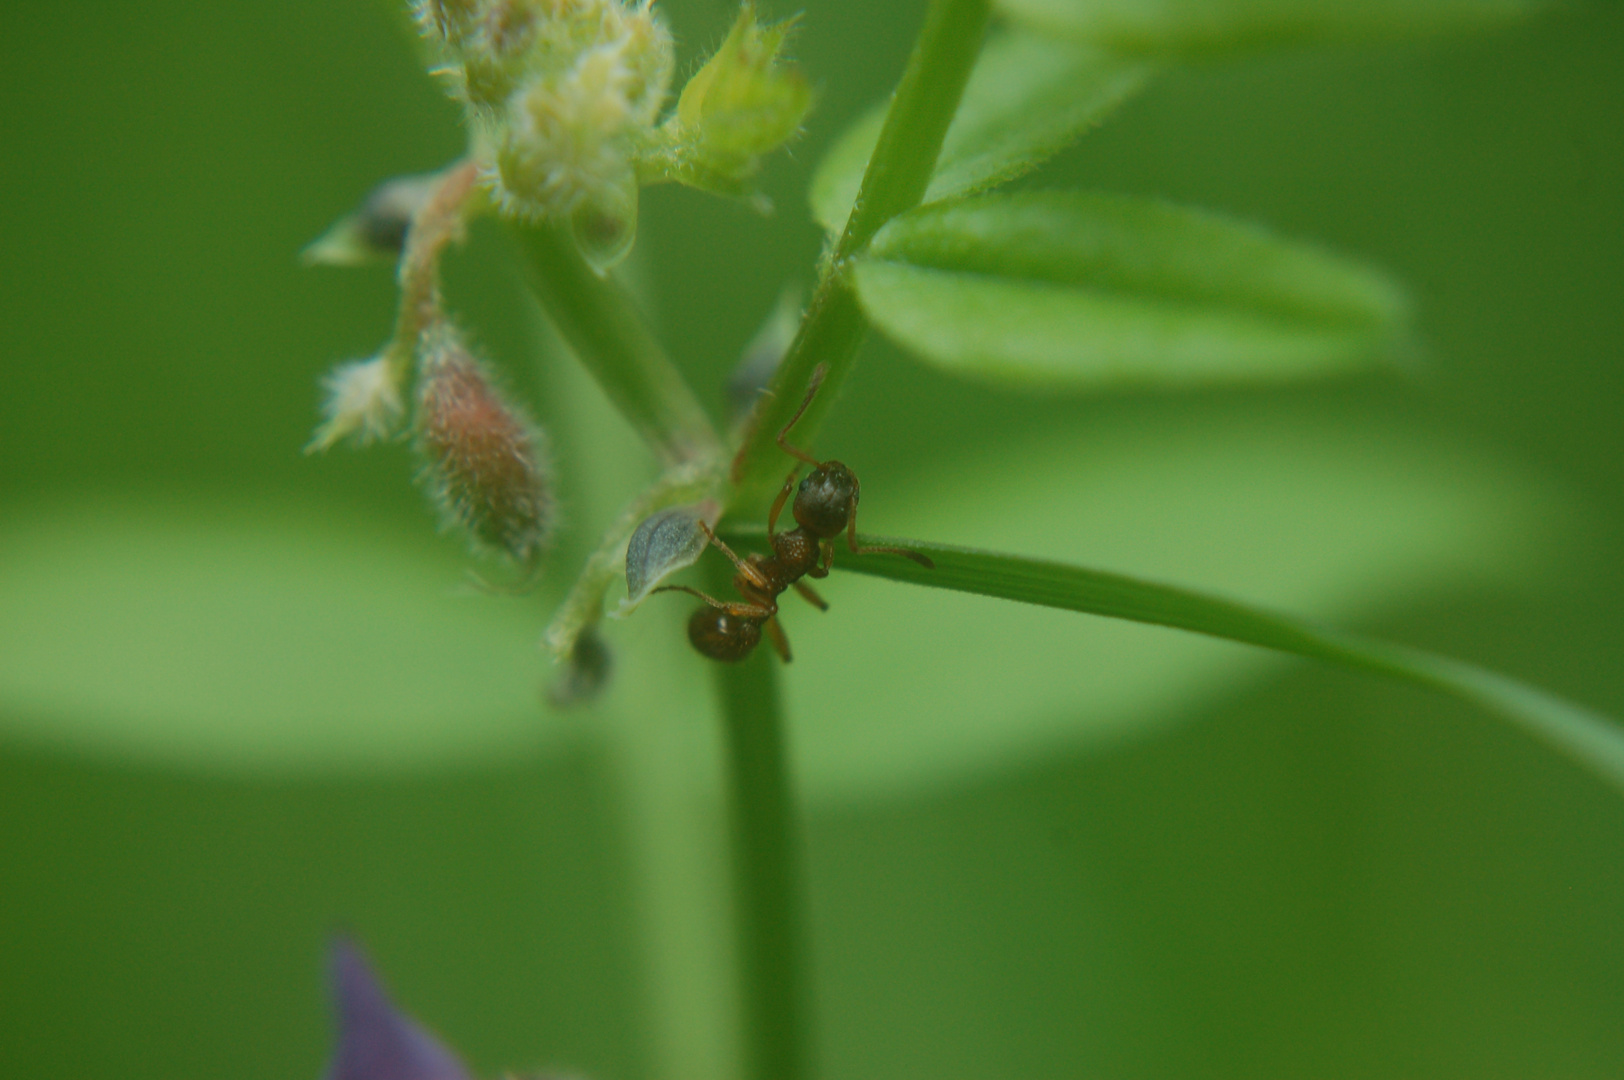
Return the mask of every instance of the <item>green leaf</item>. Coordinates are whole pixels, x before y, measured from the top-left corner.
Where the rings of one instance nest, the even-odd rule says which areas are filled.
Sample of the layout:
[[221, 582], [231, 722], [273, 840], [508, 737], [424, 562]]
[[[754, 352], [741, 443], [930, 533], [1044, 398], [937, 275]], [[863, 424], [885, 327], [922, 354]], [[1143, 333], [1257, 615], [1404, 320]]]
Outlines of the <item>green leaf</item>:
[[[1033, 34], [1011, 31], [992, 38], [980, 55], [946, 138], [924, 201], [930, 203], [977, 192], [1023, 175], [1082, 135], [1142, 86], [1150, 70], [1149, 66]], [[837, 233], [846, 222], [883, 123], [886, 108], [882, 103], [849, 127], [825, 155], [812, 181], [810, 196], [815, 220], [827, 230]]]
[[[876, 532], [937, 536], [971, 547], [1020, 552], [1061, 564], [1084, 561], [1148, 580], [1174, 580], [1334, 624], [1354, 624], [1496, 581], [1537, 581], [1542, 568], [1566, 557], [1556, 538], [1573, 533], [1572, 515], [1542, 491], [1539, 481], [1434, 436], [1307, 404], [1270, 410], [1226, 401], [1091, 416], [1084, 430], [1038, 433], [992, 452], [973, 445], [931, 458], [925, 483], [890, 491], [866, 476], [860, 525]], [[818, 586], [832, 608], [821, 614], [789, 597], [779, 612], [797, 659], [785, 669], [795, 745], [803, 761], [809, 798], [859, 801], [945, 785], [1162, 731], [1279, 673], [1284, 657], [1208, 638], [933, 589], [900, 589], [838, 575]], [[835, 569], [904, 574], [906, 560], [887, 555], [853, 556], [841, 543], [835, 551]]]
[[857, 293], [870, 319], [890, 338], [928, 362], [958, 374], [1029, 385], [1178, 384], [1295, 379], [1361, 369], [1400, 353], [1408, 314], [1403, 296], [1386, 278], [1355, 263], [1218, 216], [1147, 199], [1088, 193], [1047, 192], [989, 196], [917, 209], [884, 227], [854, 271]]
[[557, 745], [564, 730], [540, 708], [538, 688], [547, 667], [535, 645], [540, 621], [532, 605], [468, 593], [461, 557], [448, 545], [381, 532], [351, 517], [318, 518], [309, 508], [245, 506], [223, 511], [180, 502], [112, 505], [88, 502], [12, 514], [0, 534], [0, 736], [48, 747], [218, 771], [272, 773], [431, 768], [504, 759]]
[[720, 514], [720, 505], [713, 500], [699, 503], [663, 509], [644, 520], [631, 535], [626, 548], [625, 569], [628, 596], [619, 604], [616, 615], [625, 616], [641, 604], [666, 578], [696, 562], [710, 542], [700, 524], [713, 525]]
[[1508, 21], [1549, 6], [1541, 0], [1157, 0], [996, 0], [998, 7], [1012, 19], [1038, 32], [1051, 32], [1130, 56], [1211, 56], [1307, 42], [1382, 39], [1451, 31]]

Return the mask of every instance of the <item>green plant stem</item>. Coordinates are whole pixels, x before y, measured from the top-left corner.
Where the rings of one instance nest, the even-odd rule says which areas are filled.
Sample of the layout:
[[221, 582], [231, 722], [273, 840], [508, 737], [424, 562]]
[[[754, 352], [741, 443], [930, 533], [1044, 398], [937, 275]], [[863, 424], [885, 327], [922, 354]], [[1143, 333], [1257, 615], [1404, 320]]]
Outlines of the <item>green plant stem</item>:
[[[720, 667], [718, 677], [725, 720], [745, 1047], [744, 1075], [750, 1080], [803, 1080], [810, 1075], [807, 976], [800, 852], [788, 777], [775, 662], [764, 647], [748, 662]], [[826, 364], [825, 390], [813, 407], [819, 413], [828, 406], [868, 327], [843, 274], [843, 259], [860, 249], [886, 220], [920, 203], [990, 18], [988, 0], [933, 0], [895, 97], [846, 232], [822, 272], [813, 301], [735, 464], [735, 494], [747, 497], [777, 485], [783, 468], [771, 443], [796, 406], [815, 366]], [[807, 415], [800, 430], [803, 442], [812, 435], [817, 418]]]
[[567, 230], [553, 223], [513, 224], [528, 267], [531, 286], [559, 333], [618, 408], [667, 466], [709, 458], [720, 452], [720, 441], [703, 408], [646, 323], [633, 298], [615, 278], [600, 276], [584, 261]]
[[799, 832], [787, 767], [776, 657], [764, 646], [745, 662], [718, 666], [717, 678], [726, 728], [727, 770], [744, 1036], [744, 1076], [749, 1080], [805, 1080], [810, 1074], [810, 1032]]
[[824, 266], [811, 304], [773, 382], [773, 395], [764, 398], [734, 470], [735, 489], [744, 501], [752, 504], [780, 482], [784, 466], [772, 442], [799, 403], [814, 369], [822, 363], [827, 369], [822, 391], [799, 423], [797, 443], [809, 443], [853, 361], [868, 327], [845, 275], [846, 259], [862, 250], [877, 231], [893, 217], [918, 205], [924, 196], [944, 140], [977, 57], [990, 16], [990, 0], [933, 0], [893, 99], [846, 228]]

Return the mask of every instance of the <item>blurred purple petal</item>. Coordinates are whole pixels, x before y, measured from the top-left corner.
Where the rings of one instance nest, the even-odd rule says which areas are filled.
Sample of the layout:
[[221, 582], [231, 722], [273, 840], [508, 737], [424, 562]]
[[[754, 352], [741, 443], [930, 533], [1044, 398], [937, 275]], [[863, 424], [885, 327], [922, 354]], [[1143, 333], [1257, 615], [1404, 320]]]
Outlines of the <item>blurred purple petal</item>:
[[396, 1009], [356, 944], [345, 939], [335, 939], [331, 951], [331, 974], [339, 1023], [338, 1047], [326, 1080], [470, 1080], [467, 1072], [454, 1055], [434, 1037]]

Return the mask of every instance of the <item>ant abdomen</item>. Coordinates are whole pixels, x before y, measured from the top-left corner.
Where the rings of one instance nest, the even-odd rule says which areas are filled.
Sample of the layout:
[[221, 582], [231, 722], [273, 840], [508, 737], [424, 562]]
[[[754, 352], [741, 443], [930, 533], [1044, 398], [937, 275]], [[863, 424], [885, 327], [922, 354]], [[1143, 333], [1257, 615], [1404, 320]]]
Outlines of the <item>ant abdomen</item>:
[[688, 635], [691, 643], [698, 652], [713, 660], [732, 662], [744, 660], [759, 642], [761, 634], [761, 620], [738, 616], [716, 608], [705, 606], [695, 610], [688, 623]]
[[854, 474], [842, 462], [831, 461], [820, 464], [801, 480], [794, 500], [792, 512], [797, 523], [820, 539], [833, 539], [846, 529], [859, 491], [858, 482]]

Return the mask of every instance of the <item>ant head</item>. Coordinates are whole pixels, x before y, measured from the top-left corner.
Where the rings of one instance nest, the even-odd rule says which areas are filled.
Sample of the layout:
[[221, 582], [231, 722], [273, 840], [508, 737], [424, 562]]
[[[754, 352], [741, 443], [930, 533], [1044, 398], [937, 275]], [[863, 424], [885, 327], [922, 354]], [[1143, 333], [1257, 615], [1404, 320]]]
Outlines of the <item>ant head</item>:
[[743, 660], [761, 639], [761, 622], [707, 606], [695, 610], [688, 623], [688, 636], [695, 649], [710, 659], [729, 662]]
[[856, 477], [846, 466], [837, 461], [829, 461], [819, 465], [801, 481], [793, 505], [793, 515], [798, 524], [821, 539], [832, 539], [845, 529], [853, 511], [857, 496], [858, 484]]

